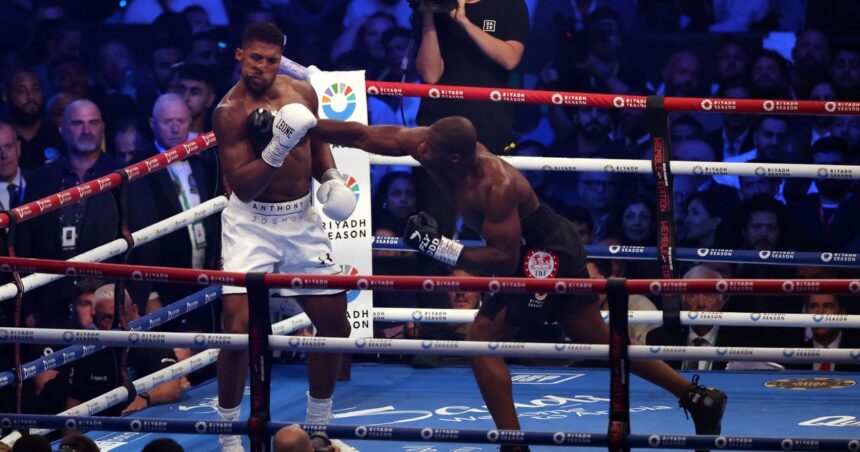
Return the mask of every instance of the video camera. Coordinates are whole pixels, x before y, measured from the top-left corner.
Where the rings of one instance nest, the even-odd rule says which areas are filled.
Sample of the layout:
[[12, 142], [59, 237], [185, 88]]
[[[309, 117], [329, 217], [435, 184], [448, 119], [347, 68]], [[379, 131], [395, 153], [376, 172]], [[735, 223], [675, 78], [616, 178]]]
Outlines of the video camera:
[[408, 0], [409, 6], [420, 12], [441, 13], [447, 13], [457, 8], [458, 4], [458, 0]]

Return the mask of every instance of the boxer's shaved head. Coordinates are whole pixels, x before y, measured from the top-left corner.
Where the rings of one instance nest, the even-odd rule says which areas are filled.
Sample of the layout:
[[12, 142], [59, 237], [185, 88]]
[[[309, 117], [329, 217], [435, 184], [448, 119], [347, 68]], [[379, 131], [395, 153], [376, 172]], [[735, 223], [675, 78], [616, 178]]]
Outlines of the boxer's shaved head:
[[477, 133], [471, 121], [464, 117], [460, 116], [454, 116], [441, 119], [435, 122], [430, 128], [428, 138], [428, 143], [434, 151], [446, 154], [446, 155], [457, 154], [461, 155], [464, 159], [469, 160], [474, 158], [477, 141]]

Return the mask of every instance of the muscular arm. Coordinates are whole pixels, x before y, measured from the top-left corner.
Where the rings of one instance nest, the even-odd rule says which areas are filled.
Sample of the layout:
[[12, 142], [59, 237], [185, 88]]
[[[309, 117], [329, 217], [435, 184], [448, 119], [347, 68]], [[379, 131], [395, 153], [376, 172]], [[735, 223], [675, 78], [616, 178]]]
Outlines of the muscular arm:
[[218, 149], [221, 166], [229, 185], [233, 192], [240, 200], [247, 202], [251, 201], [261, 194], [269, 185], [273, 179], [278, 169], [267, 164], [264, 160], [257, 158], [252, 149], [247, 135], [244, 115], [239, 115], [236, 111], [220, 105], [213, 114], [213, 129], [218, 142]]
[[416, 62], [416, 69], [426, 83], [434, 84], [438, 82], [444, 70], [444, 61], [441, 56], [437, 32], [435, 25], [433, 14], [429, 13], [423, 13], [423, 21], [421, 43], [419, 47]]
[[312, 174], [313, 178], [321, 183], [323, 174], [330, 168], [336, 168], [336, 164], [329, 145], [323, 141], [311, 139], [310, 145], [311, 147]]
[[484, 216], [481, 233], [486, 242], [486, 246], [464, 248], [457, 262], [457, 266], [478, 274], [510, 275], [515, 273], [518, 261], [521, 238], [521, 227], [517, 203], [513, 201], [517, 198], [515, 188], [511, 183], [510, 184], [493, 185], [485, 203]]
[[390, 156], [415, 156], [419, 146], [426, 139], [429, 128], [425, 127], [408, 128], [399, 126], [369, 126], [354, 122], [348, 122], [320, 119], [315, 127], [308, 132], [311, 139], [342, 146], [358, 148], [371, 153]]
[[[310, 137], [310, 143], [312, 170], [312, 177], [320, 183], [324, 173], [331, 168], [336, 168], [336, 163], [332, 154], [329, 144], [323, 140]], [[309, 108], [319, 120], [318, 113], [318, 99], [316, 93], [308, 83], [304, 92], [305, 97], [309, 104]]]

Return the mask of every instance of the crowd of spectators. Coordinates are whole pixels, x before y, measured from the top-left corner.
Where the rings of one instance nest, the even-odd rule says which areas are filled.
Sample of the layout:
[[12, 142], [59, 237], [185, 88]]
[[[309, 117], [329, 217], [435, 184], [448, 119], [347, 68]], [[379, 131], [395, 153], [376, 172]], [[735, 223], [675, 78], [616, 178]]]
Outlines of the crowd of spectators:
[[[328, 70], [365, 70], [367, 79], [621, 94], [860, 101], [860, 38], [852, 21], [860, 15], [858, 4], [833, 0], [803, 1], [484, 0], [467, 3], [460, 15], [415, 13], [405, 0], [130, 0], [126, 2], [72, 2], [53, 0], [17, 0], [0, 4], [0, 93], [0, 210], [8, 209], [90, 180], [169, 148], [211, 129], [211, 109], [238, 77], [233, 54], [243, 27], [258, 20], [275, 22], [287, 33], [286, 56]], [[674, 177], [678, 243], [688, 248], [860, 252], [860, 183], [834, 176], [815, 179], [691, 175]], [[495, 154], [547, 157], [650, 159], [650, 134], [643, 110], [528, 105], [370, 96], [369, 117], [371, 124], [426, 125], [442, 115], [463, 114], [476, 123], [480, 140]], [[726, 162], [860, 164], [860, 116], [780, 116], [728, 113], [669, 115], [669, 134], [676, 160]], [[573, 221], [585, 244], [655, 246], [657, 213], [654, 177], [614, 173], [525, 171], [526, 176], [544, 202]], [[110, 194], [68, 205], [18, 227], [14, 246], [19, 256], [66, 259], [114, 239], [118, 211]], [[186, 210], [224, 192], [215, 152], [209, 151], [129, 185], [131, 230]], [[478, 239], [443, 203], [426, 172], [386, 168], [373, 169], [373, 235], [399, 236], [410, 213], [426, 209], [439, 219], [442, 231], [461, 239]], [[98, 309], [78, 295], [93, 284], [66, 278], [25, 295], [23, 315], [26, 326], [97, 328]], [[132, 263], [200, 268], [218, 268], [219, 218], [210, 217], [133, 252]], [[776, 312], [855, 312], [855, 300], [821, 296], [787, 301], [771, 297], [689, 298], [683, 306], [712, 310]], [[737, 264], [698, 266], [690, 262], [682, 270], [709, 277], [808, 277], [815, 269]], [[132, 310], [142, 315], [190, 293], [190, 288], [155, 284], [130, 284]], [[445, 274], [451, 270], [408, 253], [376, 252], [375, 273]], [[422, 294], [393, 297], [377, 294], [378, 306], [459, 307], [461, 296]], [[656, 263], [612, 261], [590, 267], [592, 276], [659, 276]], [[800, 335], [780, 337], [781, 344], [852, 344], [851, 332], [814, 329]], [[458, 336], [459, 328], [441, 332], [409, 325], [382, 325], [375, 334], [390, 337]], [[694, 344], [693, 333], [725, 344], [725, 328], [717, 337], [712, 330], [669, 335], [639, 330], [637, 339]], [[216, 312], [202, 311], [170, 329], [217, 331]], [[661, 299], [637, 299], [630, 302], [645, 309], [661, 308]], [[6, 304], [0, 320], [10, 325], [12, 314]], [[36, 398], [50, 383], [42, 381], [32, 392]], [[702, 369], [710, 363], [681, 363]], [[857, 275], [842, 270], [833, 276]], [[758, 343], [774, 343], [773, 335]]]

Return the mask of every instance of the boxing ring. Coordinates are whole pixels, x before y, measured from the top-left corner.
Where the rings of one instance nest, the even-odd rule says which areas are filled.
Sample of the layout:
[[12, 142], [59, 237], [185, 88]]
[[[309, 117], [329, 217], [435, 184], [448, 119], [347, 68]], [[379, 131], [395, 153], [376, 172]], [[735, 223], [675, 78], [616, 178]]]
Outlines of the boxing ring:
[[[629, 374], [629, 359], [705, 359], [709, 360], [855, 363], [860, 361], [860, 349], [825, 349], [627, 346], [627, 323], [664, 323], [778, 327], [819, 327], [860, 328], [860, 316], [789, 314], [771, 316], [760, 313], [627, 312], [627, 294], [675, 295], [689, 293], [758, 294], [860, 293], [860, 280], [677, 280], [675, 264], [679, 260], [858, 267], [857, 255], [830, 251], [816, 252], [679, 249], [674, 246], [671, 174], [713, 174], [860, 179], [860, 166], [674, 162], [665, 129], [655, 134], [653, 161], [508, 157], [519, 169], [636, 173], [657, 175], [661, 226], [659, 247], [587, 246], [590, 257], [648, 259], [661, 261], [664, 278], [649, 280], [530, 279], [518, 278], [457, 278], [414, 276], [321, 276], [257, 274], [99, 263], [224, 209], [224, 196], [133, 233], [123, 227], [119, 239], [64, 262], [0, 256], [0, 271], [15, 272], [16, 281], [0, 288], [0, 300], [16, 299], [16, 327], [0, 328], [0, 342], [19, 344], [64, 344], [69, 347], [30, 363], [17, 362], [16, 368], [0, 374], [0, 386], [21, 385], [22, 381], [107, 347], [189, 347], [206, 351], [54, 416], [0, 413], [0, 429], [84, 429], [107, 450], [138, 450], [149, 440], [170, 435], [188, 449], [217, 450], [214, 434], [245, 434], [256, 451], [275, 430], [303, 419], [306, 381], [301, 365], [271, 365], [271, 351], [495, 356], [560, 359], [610, 359], [610, 370], [566, 368], [512, 367], [514, 396], [523, 431], [495, 431], [469, 368], [460, 365], [429, 370], [390, 365], [353, 365], [351, 381], [338, 383], [331, 425], [304, 425], [309, 432], [323, 430], [361, 450], [493, 450], [502, 443], [529, 443], [534, 447], [573, 446], [620, 450], [632, 447], [663, 449], [860, 450], [856, 375], [792, 372], [701, 372], [707, 385], [724, 388], [730, 397], [721, 436], [694, 435], [692, 423], [683, 419], [673, 396]], [[610, 345], [327, 338], [283, 336], [311, 324], [303, 314], [272, 325], [268, 319], [267, 289], [276, 287], [375, 290], [591, 293], [608, 293], [611, 313], [603, 312], [612, 332]], [[65, 275], [195, 284], [206, 288], [129, 324], [128, 331], [58, 330], [20, 328], [21, 295]], [[367, 82], [367, 93], [577, 106], [647, 109], [664, 128], [667, 111], [694, 111], [799, 114], [860, 114], [860, 102], [841, 102], [663, 98]], [[92, 417], [105, 409], [214, 362], [219, 349], [250, 349], [252, 363], [250, 396], [242, 400], [250, 419], [228, 423], [217, 420], [214, 380], [184, 392], [180, 402], [151, 407], [124, 418]], [[65, 191], [0, 214], [0, 227], [10, 227], [68, 203], [111, 190], [122, 204], [122, 185], [217, 145], [210, 132], [153, 158]], [[249, 287], [250, 335], [167, 333], [145, 331], [216, 300], [223, 284]], [[376, 321], [470, 322], [474, 311], [375, 309]], [[401, 239], [376, 238], [376, 248], [404, 249]], [[374, 164], [417, 164], [409, 159], [372, 156]], [[34, 274], [20, 279], [18, 272]]]

